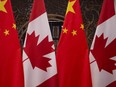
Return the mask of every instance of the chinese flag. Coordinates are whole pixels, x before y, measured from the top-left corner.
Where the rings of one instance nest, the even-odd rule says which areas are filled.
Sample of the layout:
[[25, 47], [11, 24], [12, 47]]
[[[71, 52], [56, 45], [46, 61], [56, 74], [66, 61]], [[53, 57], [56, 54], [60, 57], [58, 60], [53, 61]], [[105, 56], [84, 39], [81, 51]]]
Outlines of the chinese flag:
[[96, 30], [93, 41], [90, 52], [90, 59], [91, 65], [90, 63], [91, 69], [92, 79], [93, 87], [116, 87], [116, 0], [104, 0], [101, 11], [100, 16]]
[[20, 43], [18, 38], [18, 34], [16, 29], [16, 25], [14, 20], [11, 6], [10, 0], [0, 0], [0, 87], [24, 87], [23, 84], [23, 69], [22, 65], [21, 52]]
[[80, 8], [80, 4], [79, 0], [69, 0], [67, 9], [65, 19], [63, 26], [61, 35], [57, 49], [56, 53], [57, 57], [58, 74], [59, 80], [59, 87], [91, 87], [91, 80], [90, 71], [89, 62], [88, 49], [84, 27], [82, 20], [82, 16]]
[[28, 27], [24, 44], [23, 57], [24, 74], [25, 80], [25, 87], [58, 87], [57, 80], [57, 75], [56, 60], [54, 48], [53, 42], [49, 26], [46, 10], [45, 9], [44, 0], [34, 0], [32, 11], [29, 24]]

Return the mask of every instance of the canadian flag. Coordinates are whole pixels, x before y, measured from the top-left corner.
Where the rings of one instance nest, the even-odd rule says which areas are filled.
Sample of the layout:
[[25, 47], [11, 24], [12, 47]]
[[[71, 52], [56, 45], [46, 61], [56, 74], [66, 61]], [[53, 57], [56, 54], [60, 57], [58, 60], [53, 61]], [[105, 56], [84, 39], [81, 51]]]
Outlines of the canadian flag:
[[57, 75], [56, 60], [54, 48], [53, 42], [49, 26], [47, 15], [44, 4], [44, 0], [34, 0], [32, 11], [29, 24], [28, 27], [24, 44], [23, 56], [23, 60], [24, 74], [25, 87], [57, 87]]
[[90, 53], [90, 64], [91, 68], [92, 80], [93, 87], [116, 87], [116, 0], [104, 0], [98, 24], [96, 31], [91, 48]]

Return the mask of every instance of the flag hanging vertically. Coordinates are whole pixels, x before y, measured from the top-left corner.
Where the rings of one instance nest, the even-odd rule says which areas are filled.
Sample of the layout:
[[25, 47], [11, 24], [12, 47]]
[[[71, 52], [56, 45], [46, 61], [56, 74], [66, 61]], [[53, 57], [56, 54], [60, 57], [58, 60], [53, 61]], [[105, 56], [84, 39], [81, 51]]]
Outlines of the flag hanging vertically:
[[90, 62], [92, 78], [93, 87], [116, 87], [116, 0], [104, 0], [101, 11], [100, 16], [94, 37], [90, 52]]
[[23, 71], [21, 55], [21, 51], [20, 42], [18, 38], [18, 34], [16, 29], [16, 25], [14, 19], [12, 9], [10, 0], [0, 0], [0, 87], [24, 87], [23, 75]]
[[28, 27], [24, 44], [23, 59], [24, 72], [25, 82], [25, 87], [56, 87], [58, 86], [57, 81], [57, 75], [56, 60], [54, 48], [53, 42], [49, 26], [46, 10], [45, 9], [44, 0], [34, 0], [32, 11], [29, 24]]
[[69, 0], [67, 9], [65, 19], [63, 26], [63, 27], [60, 39], [58, 45], [56, 53], [57, 61], [58, 70], [59, 84], [60, 86], [58, 87], [91, 87], [91, 79], [90, 72], [89, 61], [88, 48], [86, 40], [86, 36], [84, 30], [84, 26], [82, 20], [82, 16], [80, 8], [80, 0]]

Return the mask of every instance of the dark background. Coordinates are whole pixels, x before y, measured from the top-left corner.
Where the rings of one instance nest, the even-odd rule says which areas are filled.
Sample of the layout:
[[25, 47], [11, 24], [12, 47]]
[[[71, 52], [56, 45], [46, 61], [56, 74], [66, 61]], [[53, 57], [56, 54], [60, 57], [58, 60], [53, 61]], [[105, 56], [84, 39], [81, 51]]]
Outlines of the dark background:
[[[90, 47], [92, 42], [95, 31], [99, 17], [99, 15], [100, 13], [103, 0], [80, 0], [80, 2], [82, 13], [83, 20], [85, 27], [85, 31], [87, 38], [89, 47]], [[28, 23], [31, 10], [32, 6], [32, 4], [33, 0], [11, 0], [12, 5], [14, 14], [17, 27], [21, 44], [23, 44], [24, 39], [26, 30]], [[63, 17], [64, 17], [67, 6], [67, 4], [68, 0], [44, 0], [45, 2], [46, 9], [48, 14], [48, 17], [49, 21], [51, 20], [62, 21], [63, 23]]]

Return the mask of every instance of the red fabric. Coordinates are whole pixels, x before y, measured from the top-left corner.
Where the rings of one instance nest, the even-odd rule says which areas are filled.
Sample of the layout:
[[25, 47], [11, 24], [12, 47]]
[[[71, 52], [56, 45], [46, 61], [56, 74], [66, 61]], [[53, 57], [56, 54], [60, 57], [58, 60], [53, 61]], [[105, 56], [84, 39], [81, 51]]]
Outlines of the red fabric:
[[[16, 30], [13, 26], [13, 24], [15, 24], [13, 17], [13, 16], [10, 0], [6, 0], [3, 1], [6, 1], [6, 2], [4, 6], [4, 7], [6, 10], [6, 12], [5, 12], [2, 10], [0, 10], [0, 87], [22, 87], [24, 86], [23, 81], [23, 71], [22, 67], [21, 52], [20, 44], [18, 43], [20, 43], [18, 39], [18, 35]], [[9, 31], [9, 35], [5, 35], [5, 30], [8, 30]], [[1, 3], [3, 0], [2, 1], [0, 1]]]
[[[102, 23], [111, 17], [115, 14], [114, 7], [114, 0], [104, 0], [101, 11], [100, 16], [98, 23], [98, 25]], [[106, 4], [107, 4], [107, 5], [106, 6]], [[110, 9], [109, 10], [109, 8], [110, 8]], [[106, 12], [106, 10], [107, 10], [107, 11]]]
[[[33, 5], [32, 11], [31, 14], [30, 21], [34, 20], [36, 18], [41, 15], [45, 12], [46, 12], [45, 6], [43, 0], [34, 0]], [[35, 9], [35, 8], [39, 8], [40, 9]], [[42, 4], [37, 4], [40, 3]], [[33, 14], [34, 12], [34, 16]]]
[[115, 58], [116, 54], [115, 49], [116, 51], [116, 24], [115, 26], [116, 19], [115, 8], [114, 10], [115, 4], [116, 6], [115, 0], [103, 0], [103, 3], [101, 11], [100, 16], [94, 37], [90, 51], [91, 66], [91, 70], [92, 78], [93, 87], [116, 87], [116, 74], [115, 72], [116, 68], [115, 64], [116, 64]]
[[36, 87], [59, 87], [57, 81], [58, 83], [58, 77], [59, 76], [55, 75], [54, 76], [50, 78], [38, 86]]
[[[62, 31], [61, 36], [60, 39], [56, 53], [57, 57], [58, 72], [59, 80], [59, 87], [92, 87], [91, 82], [90, 69], [89, 65], [88, 48], [86, 40], [86, 38], [84, 30], [80, 28], [81, 24], [83, 23], [82, 20], [82, 16], [81, 14], [79, 0], [74, 0], [76, 1], [73, 6], [75, 13], [73, 13], [69, 11], [66, 15], [63, 27], [63, 30], [65, 27], [68, 31], [67, 33], [63, 33], [63, 31]], [[78, 34], [73, 36], [71, 32], [73, 32], [71, 31], [76, 30]], [[73, 0], [69, 0], [69, 2], [75, 1]]]
[[[45, 7], [44, 2], [44, 0], [34, 0], [32, 10], [30, 17], [30, 22], [27, 31], [24, 46], [24, 51], [23, 51], [27, 56], [23, 55], [23, 60], [24, 58], [23, 64], [24, 68], [25, 86], [26, 87], [58, 87], [57, 78], [58, 80], [57, 76], [56, 61], [55, 55], [55, 51], [53, 47], [53, 41], [51, 35], [48, 21]], [[33, 68], [33, 69], [31, 68], [32, 66]], [[26, 57], [28, 56], [28, 58]], [[41, 76], [43, 77], [40, 77]]]

